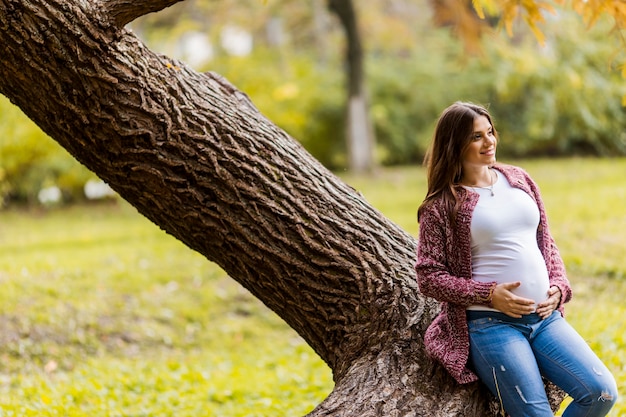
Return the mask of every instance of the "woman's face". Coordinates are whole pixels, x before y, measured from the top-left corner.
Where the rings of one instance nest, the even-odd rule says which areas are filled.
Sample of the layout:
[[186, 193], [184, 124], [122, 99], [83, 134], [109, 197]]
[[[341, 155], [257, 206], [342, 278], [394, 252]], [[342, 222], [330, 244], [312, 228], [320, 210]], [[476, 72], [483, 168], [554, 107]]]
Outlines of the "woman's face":
[[474, 121], [474, 127], [469, 146], [466, 148], [462, 156], [462, 162], [465, 169], [475, 168], [493, 165], [496, 161], [496, 154], [497, 140], [495, 136], [493, 128], [486, 116], [478, 116]]

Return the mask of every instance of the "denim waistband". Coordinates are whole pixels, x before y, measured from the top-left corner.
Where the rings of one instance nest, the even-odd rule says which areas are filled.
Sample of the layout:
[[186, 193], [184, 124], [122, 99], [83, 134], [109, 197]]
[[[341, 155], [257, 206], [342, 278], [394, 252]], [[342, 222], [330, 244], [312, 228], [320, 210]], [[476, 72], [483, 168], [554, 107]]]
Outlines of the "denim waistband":
[[533, 313], [524, 315], [520, 318], [511, 317], [503, 313], [495, 311], [481, 310], [467, 310], [466, 313], [468, 321], [473, 320], [485, 318], [491, 318], [506, 322], [522, 324], [534, 324], [539, 322], [542, 320], [538, 313]]

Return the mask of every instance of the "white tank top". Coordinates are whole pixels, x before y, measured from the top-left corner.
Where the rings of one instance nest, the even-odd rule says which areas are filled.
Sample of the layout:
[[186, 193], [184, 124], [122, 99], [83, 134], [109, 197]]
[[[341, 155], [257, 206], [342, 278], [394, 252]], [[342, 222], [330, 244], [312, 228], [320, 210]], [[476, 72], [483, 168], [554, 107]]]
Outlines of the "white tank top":
[[[525, 191], [512, 187], [504, 176], [494, 169], [497, 179], [493, 186], [493, 193], [490, 189], [466, 187], [479, 193], [480, 198], [473, 212], [471, 224], [472, 279], [481, 282], [495, 282], [500, 283], [520, 281], [521, 285], [513, 291], [516, 295], [534, 300], [536, 305], [548, 298], [549, 278], [544, 259], [539, 249], [536, 236], [540, 218], [539, 210], [534, 200]], [[483, 305], [473, 305], [467, 308], [473, 310], [495, 310]]]

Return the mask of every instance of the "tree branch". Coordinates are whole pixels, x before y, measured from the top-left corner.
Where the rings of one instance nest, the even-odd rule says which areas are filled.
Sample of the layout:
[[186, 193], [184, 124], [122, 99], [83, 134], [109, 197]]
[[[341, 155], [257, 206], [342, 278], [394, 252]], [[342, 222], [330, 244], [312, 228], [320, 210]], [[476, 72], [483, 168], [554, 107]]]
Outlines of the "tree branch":
[[185, 0], [104, 0], [103, 5], [117, 26], [121, 28], [141, 16], [158, 11]]

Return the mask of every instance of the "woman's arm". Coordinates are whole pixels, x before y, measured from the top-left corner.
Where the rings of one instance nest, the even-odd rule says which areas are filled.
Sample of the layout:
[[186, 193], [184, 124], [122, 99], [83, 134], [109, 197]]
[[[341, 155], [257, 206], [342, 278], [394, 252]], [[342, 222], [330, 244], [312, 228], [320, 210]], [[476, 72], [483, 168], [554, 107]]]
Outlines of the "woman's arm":
[[450, 271], [448, 256], [458, 256], [460, 248], [448, 246], [449, 239], [445, 232], [447, 220], [443, 218], [441, 214], [432, 207], [428, 207], [423, 209], [420, 215], [420, 226], [417, 253], [416, 271], [419, 288], [424, 295], [443, 301], [466, 306], [477, 304], [483, 304], [487, 305], [491, 303], [496, 283], [481, 283], [467, 278], [456, 276]]

